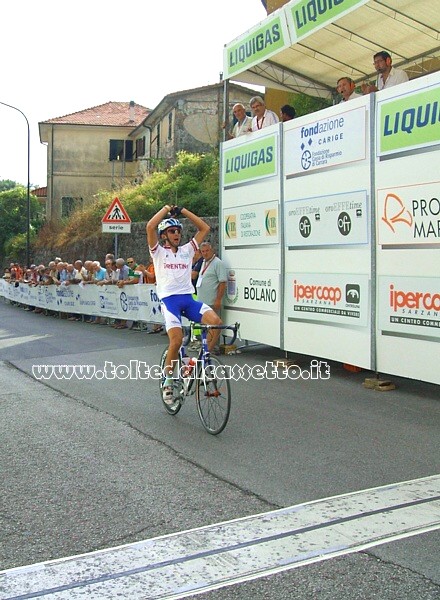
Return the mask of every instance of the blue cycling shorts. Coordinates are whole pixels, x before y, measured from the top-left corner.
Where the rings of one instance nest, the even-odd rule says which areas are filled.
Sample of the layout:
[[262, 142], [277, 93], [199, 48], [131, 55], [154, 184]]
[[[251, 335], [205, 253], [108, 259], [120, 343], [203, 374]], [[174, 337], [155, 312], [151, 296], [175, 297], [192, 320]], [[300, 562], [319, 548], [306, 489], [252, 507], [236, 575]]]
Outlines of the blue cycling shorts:
[[209, 310], [213, 310], [208, 305], [194, 299], [191, 294], [184, 294], [169, 296], [161, 300], [162, 310], [165, 322], [165, 326], [167, 331], [171, 328], [176, 327], [182, 327], [182, 316], [197, 323], [201, 323], [203, 314]]

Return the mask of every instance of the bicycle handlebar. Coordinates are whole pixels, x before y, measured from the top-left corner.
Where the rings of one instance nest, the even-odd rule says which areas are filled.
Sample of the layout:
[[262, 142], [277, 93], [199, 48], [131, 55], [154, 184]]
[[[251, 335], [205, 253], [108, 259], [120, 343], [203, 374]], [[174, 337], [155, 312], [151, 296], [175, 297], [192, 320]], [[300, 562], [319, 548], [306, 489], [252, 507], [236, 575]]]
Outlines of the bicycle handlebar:
[[191, 326], [201, 330], [208, 331], [212, 329], [225, 330], [230, 330], [233, 334], [232, 338], [229, 344], [232, 345], [237, 338], [239, 332], [240, 324], [241, 323], [237, 322], [233, 325], [219, 325], [197, 324], [193, 323]]

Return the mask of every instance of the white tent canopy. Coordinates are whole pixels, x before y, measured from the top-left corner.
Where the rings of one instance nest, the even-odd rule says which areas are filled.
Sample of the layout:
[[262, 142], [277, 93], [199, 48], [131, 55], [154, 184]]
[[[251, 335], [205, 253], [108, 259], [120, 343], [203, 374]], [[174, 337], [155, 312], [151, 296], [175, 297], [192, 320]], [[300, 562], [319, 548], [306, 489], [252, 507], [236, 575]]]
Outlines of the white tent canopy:
[[376, 75], [373, 66], [373, 54], [380, 50], [386, 50], [393, 56], [393, 65], [405, 70], [411, 79], [440, 69], [440, 0], [293, 0], [235, 40], [225, 46], [224, 59], [224, 77], [229, 80], [323, 97], [331, 98], [337, 81], [340, 77], [349, 76], [357, 83], [367, 80], [374, 80]]

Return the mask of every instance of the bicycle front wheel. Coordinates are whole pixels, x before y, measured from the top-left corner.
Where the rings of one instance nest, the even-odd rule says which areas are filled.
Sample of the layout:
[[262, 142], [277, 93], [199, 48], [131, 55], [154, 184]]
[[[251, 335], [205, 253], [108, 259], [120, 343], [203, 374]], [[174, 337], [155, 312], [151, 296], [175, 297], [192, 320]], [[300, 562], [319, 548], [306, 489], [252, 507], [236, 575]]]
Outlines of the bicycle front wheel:
[[[183, 401], [182, 396], [182, 381], [180, 377], [173, 381], [173, 398], [174, 402], [171, 404], [167, 404], [163, 399], [163, 386], [165, 378], [164, 376], [165, 370], [166, 361], [167, 353], [167, 349], [163, 352], [160, 363], [161, 371], [162, 377], [161, 375], [159, 386], [161, 399], [164, 407], [167, 412], [172, 415], [176, 415], [178, 413], [182, 406]], [[180, 373], [181, 363], [180, 356], [179, 354], [178, 363], [178, 373]]]
[[225, 365], [215, 357], [210, 357], [209, 363], [196, 374], [197, 379], [196, 384], [196, 401], [198, 413], [202, 423], [207, 432], [213, 435], [217, 435], [223, 431], [228, 421], [231, 407], [231, 396], [230, 383]]

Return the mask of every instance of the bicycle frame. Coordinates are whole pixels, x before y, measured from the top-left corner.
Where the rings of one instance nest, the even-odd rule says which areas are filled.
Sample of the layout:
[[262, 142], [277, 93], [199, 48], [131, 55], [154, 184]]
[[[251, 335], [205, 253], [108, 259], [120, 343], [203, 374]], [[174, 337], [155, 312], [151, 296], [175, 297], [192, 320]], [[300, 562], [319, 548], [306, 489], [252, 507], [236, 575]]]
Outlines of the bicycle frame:
[[[208, 433], [216, 435], [222, 431], [226, 425], [229, 418], [231, 403], [231, 396], [230, 383], [223, 370], [224, 366], [218, 358], [211, 355], [208, 349], [207, 335], [210, 329], [229, 330], [233, 332], [232, 344], [238, 334], [239, 326], [237, 322], [234, 326], [226, 325], [214, 325], [196, 324], [197, 329], [201, 331], [202, 339], [201, 348], [196, 358], [187, 356], [186, 349], [191, 337], [186, 331], [178, 356], [177, 375], [173, 378], [174, 400], [172, 404], [164, 402], [164, 406], [167, 412], [174, 416], [180, 411], [186, 397], [195, 391], [197, 408], [201, 422]], [[184, 372], [187, 358], [193, 358], [195, 365], [191, 372], [185, 377]], [[162, 355], [161, 363], [162, 369], [165, 363], [167, 350]], [[211, 374], [207, 372], [210, 366], [214, 367]], [[195, 324], [191, 323], [189, 334]]]
[[[182, 379], [183, 385], [183, 394], [182, 399], [189, 395], [196, 379], [202, 378], [207, 366], [209, 365], [210, 357], [210, 353], [208, 349], [207, 334], [208, 331], [211, 326], [204, 326], [197, 323], [197, 328], [201, 329], [202, 345], [196, 358], [195, 359], [195, 365], [189, 376], [185, 377], [180, 371], [178, 377]], [[187, 343], [183, 343], [179, 350], [180, 358], [180, 366], [179, 371], [185, 367], [184, 366], [184, 359], [189, 358], [186, 352]], [[190, 328], [191, 333], [196, 324], [191, 323]], [[188, 340], [191, 339], [191, 335], [189, 335]]]

